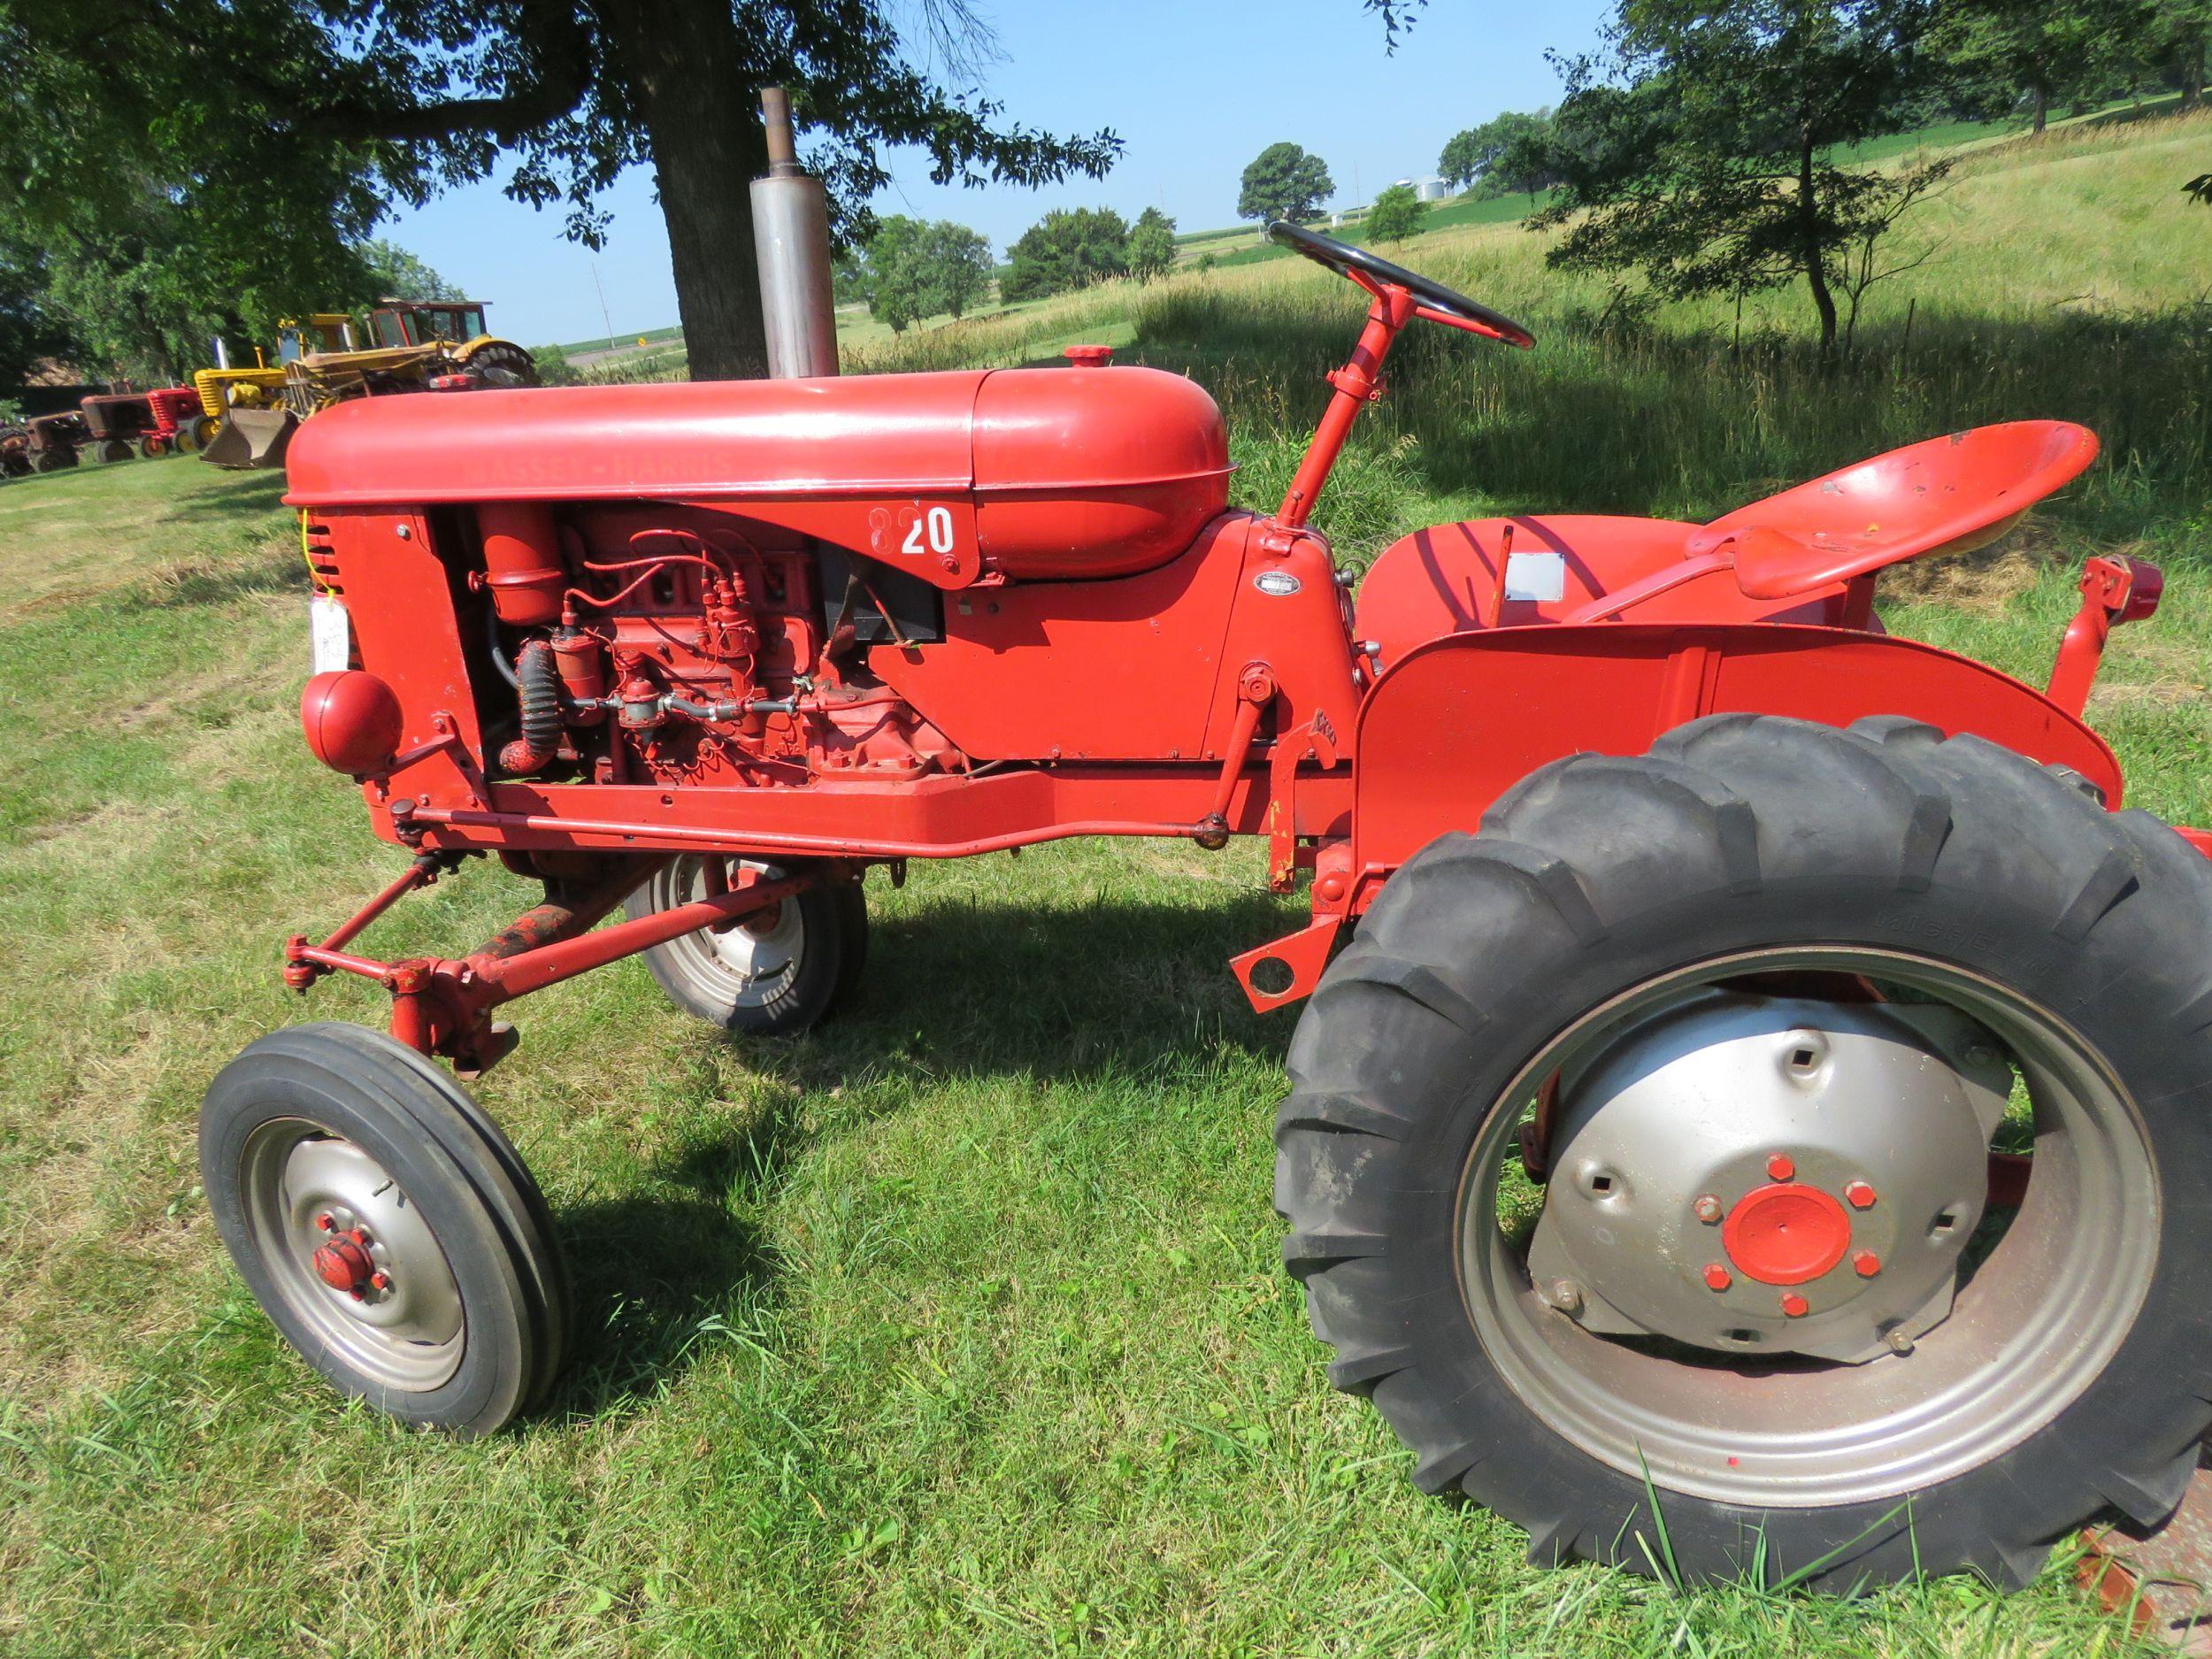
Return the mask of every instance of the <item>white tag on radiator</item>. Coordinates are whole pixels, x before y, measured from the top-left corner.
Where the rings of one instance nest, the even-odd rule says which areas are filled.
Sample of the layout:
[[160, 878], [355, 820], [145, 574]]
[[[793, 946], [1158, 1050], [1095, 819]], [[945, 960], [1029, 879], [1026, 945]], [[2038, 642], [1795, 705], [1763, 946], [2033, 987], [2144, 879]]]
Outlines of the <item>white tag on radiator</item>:
[[1563, 554], [1547, 552], [1509, 555], [1507, 564], [1505, 595], [1506, 599], [1543, 603], [1556, 602], [1563, 597], [1565, 571]]
[[319, 595], [310, 601], [311, 635], [313, 672], [318, 674], [346, 669], [349, 664], [350, 649], [349, 622], [345, 605], [339, 600]]

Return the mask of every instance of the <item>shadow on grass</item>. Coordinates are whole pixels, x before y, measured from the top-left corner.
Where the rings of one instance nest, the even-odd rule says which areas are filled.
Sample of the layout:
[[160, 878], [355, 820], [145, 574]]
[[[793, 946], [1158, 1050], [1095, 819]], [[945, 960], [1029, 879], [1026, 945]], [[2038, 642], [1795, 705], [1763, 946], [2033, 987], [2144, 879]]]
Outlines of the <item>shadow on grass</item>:
[[[1012, 1079], [1036, 1085], [1169, 1076], [1183, 1063], [1229, 1050], [1273, 1056], [1286, 1044], [1295, 1016], [1255, 1017], [1225, 966], [1225, 956], [1297, 925], [1299, 910], [1263, 895], [1230, 892], [1209, 905], [1114, 901], [1053, 909], [950, 899], [874, 926], [867, 977], [849, 1007], [815, 1033], [793, 1040], [709, 1035], [702, 1041], [733, 1045], [759, 1078], [758, 1108], [727, 1130], [687, 1141], [626, 1195], [564, 1209], [555, 1218], [576, 1279], [572, 1362], [555, 1399], [557, 1411], [587, 1417], [665, 1389], [703, 1353], [749, 1336], [747, 1326], [779, 1304], [780, 1262], [773, 1245], [740, 1210], [771, 1200], [810, 1145], [914, 1106], [913, 1081]], [[826, 1117], [807, 1105], [847, 1092], [867, 1104]]]
[[159, 522], [204, 526], [211, 521], [243, 519], [268, 517], [280, 508], [288, 476], [282, 469], [251, 472], [233, 472], [195, 460], [190, 465], [204, 467], [213, 476], [207, 483], [227, 488], [201, 488], [186, 499], [174, 502], [163, 515]]
[[773, 1306], [778, 1260], [758, 1227], [732, 1214], [717, 1195], [637, 1195], [571, 1208], [556, 1217], [575, 1281], [570, 1363], [553, 1396], [556, 1412], [593, 1417], [626, 1401], [650, 1398], [684, 1373], [699, 1351], [731, 1329], [725, 1309], [754, 1310]]
[[115, 601], [118, 609], [127, 614], [142, 614], [222, 605], [238, 599], [290, 592], [306, 596], [309, 586], [304, 565], [296, 549], [280, 546], [248, 552], [224, 562], [189, 565], [135, 584]]

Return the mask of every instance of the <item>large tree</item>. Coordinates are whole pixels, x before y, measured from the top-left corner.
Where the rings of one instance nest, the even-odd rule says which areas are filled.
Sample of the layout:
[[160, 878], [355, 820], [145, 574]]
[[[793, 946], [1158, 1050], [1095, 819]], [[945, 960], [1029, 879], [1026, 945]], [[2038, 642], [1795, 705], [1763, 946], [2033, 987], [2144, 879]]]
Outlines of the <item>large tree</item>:
[[1548, 109], [1533, 112], [1503, 111], [1489, 120], [1455, 134], [1445, 145], [1439, 158], [1438, 172], [1454, 189], [1463, 191], [1479, 181], [1497, 187], [1495, 194], [1513, 192], [1532, 194], [1551, 181], [1545, 163], [1550, 120]]
[[1401, 242], [1418, 233], [1428, 209], [1410, 185], [1394, 183], [1379, 193], [1363, 220], [1363, 231], [1366, 239], [1378, 243]]
[[[19, 76], [17, 43], [27, 35], [58, 73], [58, 98], [15, 81], [3, 92], [18, 128], [42, 127], [81, 178], [99, 173], [96, 148], [71, 130], [73, 117], [96, 109], [119, 64], [142, 86], [142, 129], [196, 134], [195, 145], [171, 144], [176, 177], [221, 169], [231, 200], [275, 193], [335, 200], [365, 187], [373, 213], [386, 193], [412, 199], [447, 185], [498, 175], [511, 196], [537, 206], [564, 206], [570, 235], [595, 246], [607, 228], [603, 194], [628, 166], [649, 167], [666, 225], [692, 373], [702, 378], [761, 373], [765, 357], [747, 181], [766, 170], [765, 137], [755, 95], [765, 84], [790, 87], [811, 164], [831, 186], [841, 234], [865, 231], [867, 199], [887, 180], [887, 150], [906, 145], [926, 153], [937, 182], [1040, 184], [1108, 169], [1121, 147], [1110, 131], [1064, 139], [1012, 123], [977, 87], [990, 43], [962, 0], [115, 0], [74, 8], [41, 0], [0, 0], [0, 58]], [[234, 157], [257, 157], [259, 181], [235, 177]], [[326, 157], [343, 164], [342, 182], [314, 172]], [[58, 180], [37, 180], [46, 198], [67, 194]], [[0, 149], [35, 151], [19, 130]], [[895, 14], [922, 38], [902, 38]]]
[[2179, 109], [2190, 111], [2200, 104], [2204, 93], [2208, 46], [2212, 44], [2212, 0], [2152, 0], [2151, 43], [2154, 54], [2173, 73], [2180, 86]]
[[296, 11], [295, 0], [112, 0], [94, 8], [0, 2], [0, 261], [40, 271], [50, 296], [65, 294], [87, 351], [119, 357], [134, 373], [165, 372], [218, 317], [260, 334], [279, 317], [352, 297], [369, 286], [357, 248], [392, 192], [418, 193], [429, 182], [417, 161], [396, 147], [286, 134], [310, 88], [349, 73], [332, 57], [324, 26]]
[[949, 314], [956, 319], [987, 292], [994, 270], [989, 244], [979, 233], [951, 221], [926, 222], [905, 216], [887, 216], [878, 220], [856, 273], [855, 285], [875, 319], [900, 332], [932, 315]]
[[1662, 294], [1740, 293], [1803, 280], [1818, 318], [1823, 352], [1833, 349], [1839, 325], [1836, 294], [1847, 258], [1860, 257], [1941, 173], [1941, 166], [1889, 169], [1849, 165], [1849, 147], [1897, 129], [1924, 69], [1918, 48], [1933, 0], [1624, 0], [1599, 53], [1566, 62], [1569, 95], [1558, 111], [1552, 157], [1563, 178], [1559, 192], [1532, 223], [1568, 228], [1547, 257], [1564, 268], [1639, 269]]
[[386, 240], [377, 239], [363, 243], [359, 250], [367, 269], [372, 292], [368, 297], [378, 299], [388, 297], [418, 302], [458, 301], [473, 297], [446, 279], [413, 253]]
[[1313, 218], [1335, 188], [1325, 163], [1296, 144], [1286, 141], [1270, 145], [1245, 168], [1240, 179], [1237, 211], [1240, 217], [1266, 221], [1276, 219], [1301, 220]]
[[1131, 274], [1148, 282], [1165, 274], [1172, 266], [1175, 256], [1175, 219], [1156, 206], [1145, 208], [1130, 231], [1125, 248], [1125, 258]]
[[2152, 9], [2141, 0], [1946, 0], [1929, 34], [1928, 45], [1947, 65], [1969, 102], [2001, 112], [2025, 104], [2034, 133], [2044, 132], [2051, 107], [2080, 92], [2107, 88], [2121, 72], [2127, 54], [2149, 43]]
[[1007, 301], [1021, 301], [1080, 288], [1126, 273], [1130, 226], [1110, 208], [1052, 211], [1024, 234], [1010, 248], [1009, 267], [1002, 283], [1002, 294]]

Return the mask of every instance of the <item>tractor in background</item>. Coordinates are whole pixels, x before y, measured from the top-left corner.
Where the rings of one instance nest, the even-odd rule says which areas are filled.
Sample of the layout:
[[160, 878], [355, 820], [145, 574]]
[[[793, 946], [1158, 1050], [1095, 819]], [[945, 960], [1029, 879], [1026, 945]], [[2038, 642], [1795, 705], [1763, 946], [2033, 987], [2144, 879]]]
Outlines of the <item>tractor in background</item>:
[[348, 313], [319, 313], [280, 326], [276, 363], [268, 364], [257, 348], [256, 366], [203, 369], [195, 378], [204, 419], [216, 424], [202, 447], [203, 460], [235, 469], [279, 467], [297, 426], [322, 410], [355, 398], [403, 393], [523, 387], [538, 384], [534, 361], [526, 348], [487, 332], [483, 301], [426, 302], [385, 299], [369, 311], [365, 333]]

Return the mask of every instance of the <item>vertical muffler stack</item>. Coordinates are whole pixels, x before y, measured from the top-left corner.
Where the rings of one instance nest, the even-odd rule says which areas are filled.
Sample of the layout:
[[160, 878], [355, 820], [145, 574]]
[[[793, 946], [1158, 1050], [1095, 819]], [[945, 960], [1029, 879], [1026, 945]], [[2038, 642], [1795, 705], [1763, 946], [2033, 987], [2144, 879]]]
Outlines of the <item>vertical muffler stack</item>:
[[782, 88], [769, 88], [760, 93], [770, 165], [768, 174], [750, 183], [751, 202], [770, 378], [833, 377], [838, 372], [826, 192], [820, 181], [803, 173], [796, 160], [787, 96]]

